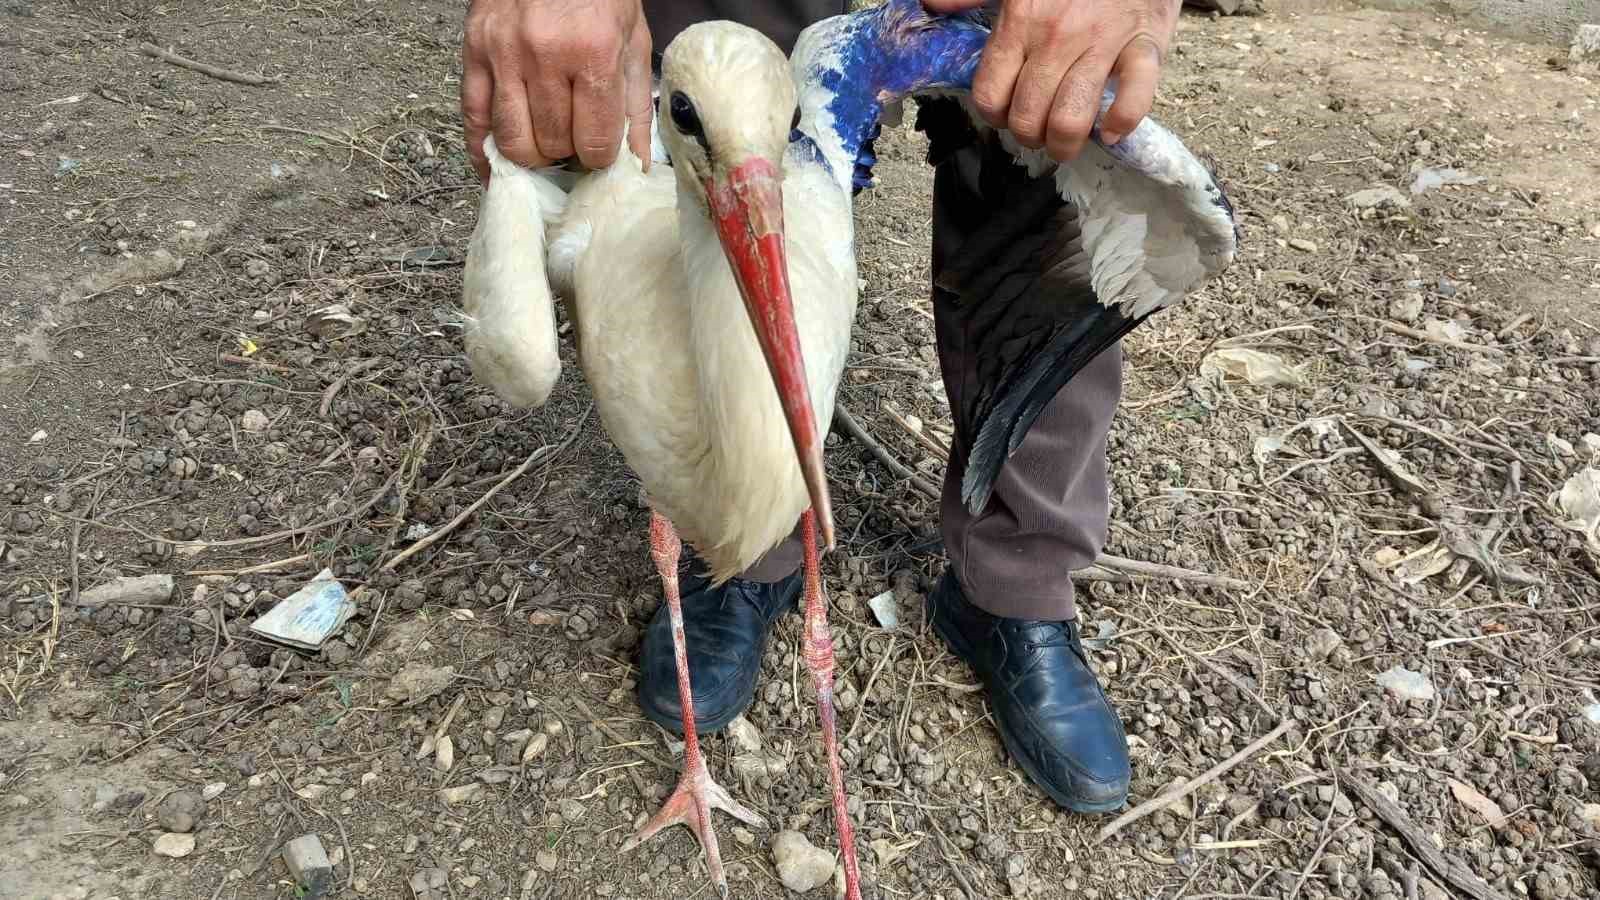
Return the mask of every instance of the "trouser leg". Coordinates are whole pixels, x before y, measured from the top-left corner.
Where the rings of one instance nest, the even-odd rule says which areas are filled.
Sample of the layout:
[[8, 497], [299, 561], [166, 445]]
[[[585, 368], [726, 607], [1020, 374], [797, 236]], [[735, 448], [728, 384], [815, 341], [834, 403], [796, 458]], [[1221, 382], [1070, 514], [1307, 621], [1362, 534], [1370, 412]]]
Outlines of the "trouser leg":
[[[937, 343], [945, 388], [957, 419], [941, 504], [941, 527], [946, 553], [969, 601], [993, 615], [1009, 618], [1058, 620], [1076, 617], [1071, 572], [1093, 563], [1107, 539], [1109, 512], [1107, 436], [1121, 393], [1121, 344], [1107, 349], [1074, 377], [1044, 410], [1000, 473], [988, 506], [975, 517], [961, 500], [961, 484], [972, 435], [972, 423], [959, 421], [966, 396], [978, 387], [978, 362], [968, 349], [978, 345], [955, 310], [956, 297], [936, 287], [933, 292]], [[981, 149], [974, 144], [943, 158], [935, 169], [932, 271], [935, 282], [967, 236], [983, 231], [990, 217], [1006, 211], [990, 209], [959, 171], [964, 161], [971, 172]]]

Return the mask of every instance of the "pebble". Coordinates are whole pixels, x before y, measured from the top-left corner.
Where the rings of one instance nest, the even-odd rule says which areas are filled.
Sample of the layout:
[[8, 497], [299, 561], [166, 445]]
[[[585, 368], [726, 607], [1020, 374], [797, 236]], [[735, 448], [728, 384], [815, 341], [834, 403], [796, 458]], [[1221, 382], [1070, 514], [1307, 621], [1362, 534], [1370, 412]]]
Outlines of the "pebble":
[[547, 872], [553, 872], [559, 864], [559, 857], [553, 850], [547, 849], [542, 849], [536, 853], [535, 861], [539, 868]]
[[829, 881], [833, 875], [835, 864], [831, 854], [811, 844], [804, 834], [791, 830], [784, 830], [775, 835], [771, 848], [776, 870], [782, 883], [790, 890], [799, 893], [809, 891]]
[[168, 832], [185, 833], [192, 831], [197, 819], [203, 811], [203, 802], [200, 796], [190, 791], [176, 791], [166, 796], [159, 807], [157, 818], [160, 825]]
[[439, 795], [442, 801], [447, 805], [456, 805], [470, 801], [476, 797], [482, 788], [482, 784], [478, 782], [472, 782], [459, 786], [441, 789]]
[[266, 431], [270, 424], [270, 420], [261, 410], [251, 409], [243, 413], [241, 419], [241, 426], [246, 432], [257, 433]]
[[152, 848], [156, 855], [172, 858], [181, 858], [189, 855], [196, 849], [196, 840], [193, 834], [185, 833], [164, 833], [155, 840]]
[[1318, 251], [1318, 245], [1314, 242], [1308, 239], [1300, 238], [1291, 238], [1288, 242], [1290, 247], [1301, 252], [1314, 253]]
[[1343, 639], [1338, 633], [1328, 628], [1318, 628], [1309, 635], [1307, 642], [1307, 649], [1309, 657], [1316, 661], [1324, 661], [1333, 655], [1343, 643]]

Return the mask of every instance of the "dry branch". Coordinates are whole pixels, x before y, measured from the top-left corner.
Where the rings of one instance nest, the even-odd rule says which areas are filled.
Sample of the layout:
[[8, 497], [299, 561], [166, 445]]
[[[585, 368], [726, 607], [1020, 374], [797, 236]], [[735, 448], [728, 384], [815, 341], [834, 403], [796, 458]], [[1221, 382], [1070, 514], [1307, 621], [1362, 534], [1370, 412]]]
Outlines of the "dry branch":
[[1457, 890], [1477, 900], [1508, 900], [1500, 894], [1460, 863], [1445, 856], [1422, 829], [1412, 822], [1400, 808], [1377, 790], [1375, 786], [1356, 777], [1347, 770], [1340, 770], [1339, 776], [1341, 783], [1349, 787], [1353, 793], [1383, 821], [1400, 834], [1415, 854], [1439, 876]]
[[855, 420], [842, 404], [835, 404], [834, 422], [844, 429], [847, 434], [867, 449], [896, 476], [910, 482], [913, 487], [929, 498], [937, 501], [941, 495], [939, 489], [907, 467], [892, 455]]
[[390, 572], [407, 559], [435, 543], [450, 533], [500, 491], [525, 473], [533, 464], [555, 456], [571, 444], [581, 430], [592, 409], [592, 404], [582, 415], [563, 440], [557, 444], [542, 446], [531, 453], [524, 461], [450, 521], [421, 539], [393, 557], [380, 568], [381, 572]]
[[141, 42], [140, 49], [144, 54], [164, 61], [220, 80], [249, 85], [262, 85], [275, 84], [281, 81], [283, 76], [267, 76], [240, 72], [211, 65], [192, 60], [147, 42]]
[[1291, 719], [1285, 719], [1269, 733], [1222, 762], [1181, 786], [1144, 802], [1120, 816], [1099, 831], [1097, 837], [1101, 842], [1113, 836], [1127, 825], [1171, 804], [1218, 778], [1257, 753], [1285, 733], [1295, 722]]

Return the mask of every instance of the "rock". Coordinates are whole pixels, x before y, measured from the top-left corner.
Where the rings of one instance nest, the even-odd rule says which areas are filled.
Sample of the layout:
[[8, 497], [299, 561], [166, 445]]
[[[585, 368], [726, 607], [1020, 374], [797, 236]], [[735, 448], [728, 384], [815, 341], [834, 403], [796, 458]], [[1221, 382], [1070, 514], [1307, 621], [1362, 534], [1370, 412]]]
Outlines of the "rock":
[[1435, 689], [1425, 675], [1397, 665], [1375, 677], [1376, 681], [1398, 700], [1405, 701], [1413, 700], [1430, 701], [1435, 697]]
[[201, 792], [201, 799], [208, 802], [215, 799], [225, 792], [228, 786], [226, 782], [214, 782], [206, 785]]
[[241, 418], [241, 426], [246, 432], [259, 433], [266, 431], [270, 424], [270, 420], [261, 410], [251, 409], [244, 412]]
[[811, 844], [801, 832], [785, 829], [776, 835], [772, 844], [772, 854], [779, 878], [786, 888], [797, 893], [807, 892], [829, 881], [833, 875], [835, 863], [831, 854]]
[[1420, 319], [1424, 308], [1424, 303], [1422, 295], [1416, 292], [1409, 292], [1392, 300], [1389, 305], [1389, 313], [1392, 318], [1408, 323], [1415, 323]]
[[435, 767], [442, 772], [448, 772], [452, 769], [455, 759], [453, 738], [446, 735], [439, 738], [435, 747]]
[[80, 593], [79, 604], [83, 606], [97, 606], [122, 603], [131, 604], [163, 605], [171, 601], [175, 588], [174, 577], [166, 574], [121, 577], [98, 585]]
[[454, 666], [434, 667], [413, 661], [406, 664], [390, 681], [386, 689], [386, 694], [390, 699], [409, 705], [414, 705], [430, 698], [446, 687], [454, 676]]
[[533, 736], [524, 747], [520, 757], [523, 764], [527, 764], [542, 755], [549, 745], [549, 735], [542, 732]]
[[1345, 199], [1346, 203], [1357, 209], [1373, 209], [1387, 207], [1406, 208], [1411, 205], [1409, 198], [1395, 187], [1388, 185], [1380, 185], [1350, 194]]
[[91, 808], [96, 812], [103, 812], [109, 810], [131, 810], [144, 801], [146, 795], [143, 790], [131, 789], [126, 789], [110, 784], [103, 784], [96, 789], [95, 798]]
[[1589, 61], [1600, 62], [1600, 24], [1584, 24], [1578, 26], [1574, 35], [1569, 54], [1569, 59], [1574, 62], [1580, 62]]
[[552, 872], [559, 866], [559, 857], [553, 850], [547, 849], [541, 849], [536, 853], [535, 860], [538, 867], [546, 872]]
[[1310, 253], [1315, 253], [1318, 249], [1318, 245], [1314, 242], [1308, 239], [1300, 238], [1293, 238], [1288, 241], [1288, 245], [1293, 249], [1303, 252]]
[[473, 782], [454, 787], [441, 789], [439, 793], [440, 798], [446, 805], [453, 806], [468, 802], [476, 798], [482, 788], [482, 784], [478, 782]]
[[453, 892], [449, 888], [448, 876], [445, 870], [438, 868], [423, 868], [413, 873], [407, 882], [414, 900], [450, 900]]
[[176, 791], [167, 795], [159, 807], [157, 817], [159, 823], [167, 832], [187, 833], [192, 831], [197, 820], [203, 811], [203, 802], [200, 796], [190, 791]]
[[576, 824], [580, 822], [586, 817], [587, 809], [582, 803], [574, 799], [567, 798], [560, 801], [559, 808], [562, 819], [565, 823]]
[[156, 855], [172, 858], [182, 858], [188, 856], [195, 850], [196, 840], [193, 834], [185, 833], [163, 833], [154, 842], [152, 848]]
[[284, 861], [298, 884], [304, 889], [307, 896], [316, 897], [324, 896], [333, 883], [333, 866], [317, 834], [306, 834], [285, 843], [282, 853]]
[[1333, 655], [1343, 643], [1342, 637], [1332, 630], [1327, 628], [1319, 628], [1312, 632], [1307, 641], [1307, 651], [1310, 658], [1316, 661], [1324, 661]]

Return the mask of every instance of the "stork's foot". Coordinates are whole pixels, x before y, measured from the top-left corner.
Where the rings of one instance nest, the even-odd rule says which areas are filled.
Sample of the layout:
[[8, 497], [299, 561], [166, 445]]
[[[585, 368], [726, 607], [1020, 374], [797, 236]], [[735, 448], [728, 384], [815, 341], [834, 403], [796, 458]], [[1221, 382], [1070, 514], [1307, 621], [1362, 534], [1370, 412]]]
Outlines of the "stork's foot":
[[721, 896], [727, 898], [728, 892], [716, 834], [711, 822], [711, 809], [720, 810], [753, 827], [766, 828], [766, 822], [759, 814], [735, 801], [727, 791], [711, 778], [701, 756], [693, 761], [686, 760], [686, 767], [675, 791], [659, 811], [625, 842], [622, 852], [628, 852], [664, 829], [677, 824], [685, 825], [694, 833], [705, 853], [709, 873]]

